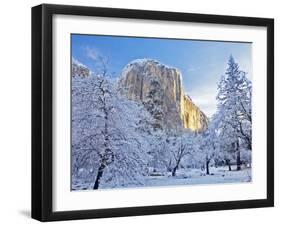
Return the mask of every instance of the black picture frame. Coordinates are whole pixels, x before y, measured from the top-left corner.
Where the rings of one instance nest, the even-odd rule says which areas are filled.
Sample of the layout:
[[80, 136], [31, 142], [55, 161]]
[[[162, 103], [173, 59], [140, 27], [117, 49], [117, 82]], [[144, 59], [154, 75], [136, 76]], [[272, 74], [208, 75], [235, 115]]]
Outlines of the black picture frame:
[[[106, 8], [75, 6], [57, 5], [43, 4], [32, 8], [32, 218], [42, 221], [51, 221], [81, 219], [115, 217], [157, 214], [219, 210], [240, 209], [246, 208], [269, 207], [274, 206], [274, 20], [266, 18], [240, 17], [234, 16], [211, 15], [169, 12], [136, 10], [128, 9]], [[53, 196], [52, 191], [52, 122], [53, 99], [52, 88], [52, 20], [54, 14], [74, 15], [138, 19], [207, 23], [229, 25], [236, 25], [259, 26], [267, 28], [267, 140], [267, 199], [199, 203], [189, 204], [172, 204], [168, 205], [102, 209], [86, 210], [79, 210], [55, 212], [52, 209]]]

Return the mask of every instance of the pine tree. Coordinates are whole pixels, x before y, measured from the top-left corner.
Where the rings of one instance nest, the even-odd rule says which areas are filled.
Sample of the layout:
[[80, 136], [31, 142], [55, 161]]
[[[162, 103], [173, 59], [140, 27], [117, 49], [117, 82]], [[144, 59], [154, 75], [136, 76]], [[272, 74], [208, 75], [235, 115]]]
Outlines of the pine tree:
[[219, 123], [218, 125], [222, 148], [228, 153], [226, 158], [226, 162], [230, 163], [232, 155], [235, 155], [236, 160], [237, 170], [241, 170], [241, 144], [246, 140], [250, 149], [251, 147], [251, 85], [250, 81], [246, 77], [246, 73], [240, 70], [238, 65], [231, 55], [228, 62], [228, 67], [226, 73], [221, 78], [218, 88], [218, 93], [217, 97], [218, 103], [218, 111], [217, 115]]

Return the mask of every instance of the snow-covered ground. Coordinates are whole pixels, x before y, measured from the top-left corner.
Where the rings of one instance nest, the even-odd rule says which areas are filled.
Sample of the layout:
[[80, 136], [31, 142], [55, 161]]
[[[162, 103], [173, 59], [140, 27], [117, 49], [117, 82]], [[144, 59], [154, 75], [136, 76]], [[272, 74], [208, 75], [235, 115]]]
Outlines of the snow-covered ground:
[[[230, 183], [240, 183], [251, 182], [251, 169], [247, 168], [243, 169], [240, 171], [233, 170], [229, 172], [227, 167], [220, 167], [216, 168], [211, 166], [210, 171], [210, 175], [206, 175], [204, 170], [203, 172], [199, 169], [192, 169], [184, 170], [182, 169], [177, 171], [177, 175], [173, 177], [169, 172], [165, 175], [157, 176], [148, 176], [144, 181], [143, 185], [130, 185], [125, 187], [144, 187], [167, 186], [188, 185], [207, 184]], [[73, 181], [72, 190], [87, 190], [92, 188], [92, 182], [83, 180], [79, 180]], [[108, 188], [104, 185], [99, 188], [101, 189]]]
[[223, 167], [217, 168], [210, 168], [210, 175], [206, 175], [204, 172], [199, 169], [192, 169], [186, 172], [186, 171], [179, 170], [177, 173], [177, 176], [173, 177], [169, 175], [165, 176], [156, 176], [147, 178], [145, 186], [158, 186], [181, 185], [186, 185], [207, 184], [228, 183], [232, 183], [251, 182], [251, 169], [244, 169], [240, 171], [228, 171], [228, 169]]

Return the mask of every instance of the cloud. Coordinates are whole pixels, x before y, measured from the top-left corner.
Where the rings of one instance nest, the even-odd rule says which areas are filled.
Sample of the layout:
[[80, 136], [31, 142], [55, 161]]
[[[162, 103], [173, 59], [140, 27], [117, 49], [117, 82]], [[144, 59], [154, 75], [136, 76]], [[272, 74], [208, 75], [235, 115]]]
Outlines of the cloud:
[[99, 50], [95, 48], [91, 47], [86, 47], [86, 51], [87, 57], [93, 60], [94, 61], [98, 60], [101, 55]]

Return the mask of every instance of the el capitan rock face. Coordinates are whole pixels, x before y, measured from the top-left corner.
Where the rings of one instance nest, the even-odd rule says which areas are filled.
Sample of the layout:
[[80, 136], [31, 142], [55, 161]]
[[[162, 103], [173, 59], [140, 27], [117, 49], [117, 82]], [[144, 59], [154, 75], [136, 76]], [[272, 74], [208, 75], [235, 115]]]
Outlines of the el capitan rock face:
[[169, 128], [177, 128], [181, 127], [190, 129], [194, 131], [198, 131], [206, 129], [208, 124], [208, 120], [204, 113], [193, 103], [189, 96], [184, 93], [182, 82], [182, 75], [177, 69], [169, 67], [151, 59], [141, 59], [139, 60], [135, 60], [130, 63], [123, 69], [119, 83], [120, 87], [125, 88], [124, 94], [130, 99], [143, 102], [150, 112], [154, 112], [152, 113], [162, 126]]
[[188, 128], [194, 131], [203, 130], [207, 129], [208, 125], [208, 119], [206, 115], [194, 104], [188, 95], [184, 95], [183, 98], [183, 102], [181, 105], [182, 112], [181, 113], [181, 120], [182, 118], [184, 128]]

